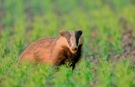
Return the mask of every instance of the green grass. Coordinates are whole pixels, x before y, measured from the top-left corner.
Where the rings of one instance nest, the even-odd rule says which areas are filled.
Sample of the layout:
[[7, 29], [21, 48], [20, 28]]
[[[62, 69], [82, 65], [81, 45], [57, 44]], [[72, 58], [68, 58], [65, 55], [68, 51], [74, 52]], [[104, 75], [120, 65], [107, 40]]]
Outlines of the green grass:
[[[135, 3], [133, 3], [133, 0], [95, 0], [97, 1], [89, 0], [29, 0], [0, 0], [0, 87], [134, 87], [135, 85], [135, 74], [134, 76], [135, 69], [132, 65], [132, 63], [129, 59], [120, 58], [116, 61], [108, 61], [109, 59], [113, 60], [113, 58], [111, 59], [110, 55], [121, 54], [122, 52], [121, 38], [124, 31], [120, 24], [120, 20], [123, 16], [134, 30], [135, 28]], [[27, 63], [22, 66], [18, 67], [17, 63], [19, 58], [19, 56], [24, 49], [27, 45], [36, 40], [45, 37], [52, 37], [59, 36], [59, 32], [61, 29], [70, 30], [83, 29], [83, 36], [85, 40], [83, 48], [83, 55], [81, 60], [77, 65], [74, 71], [64, 65], [59, 67], [59, 71], [47, 65], [39, 65], [35, 66], [27, 64]], [[98, 61], [98, 63], [90, 61], [93, 59]], [[135, 30], [132, 31], [135, 33]]]

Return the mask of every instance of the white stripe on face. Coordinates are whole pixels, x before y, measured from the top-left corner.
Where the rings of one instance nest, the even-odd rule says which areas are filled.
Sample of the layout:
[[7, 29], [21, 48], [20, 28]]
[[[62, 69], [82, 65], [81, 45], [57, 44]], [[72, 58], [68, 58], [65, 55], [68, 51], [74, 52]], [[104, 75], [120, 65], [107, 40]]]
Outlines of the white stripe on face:
[[75, 32], [71, 32], [71, 39], [70, 37], [71, 48], [77, 48], [76, 40], [75, 36]]

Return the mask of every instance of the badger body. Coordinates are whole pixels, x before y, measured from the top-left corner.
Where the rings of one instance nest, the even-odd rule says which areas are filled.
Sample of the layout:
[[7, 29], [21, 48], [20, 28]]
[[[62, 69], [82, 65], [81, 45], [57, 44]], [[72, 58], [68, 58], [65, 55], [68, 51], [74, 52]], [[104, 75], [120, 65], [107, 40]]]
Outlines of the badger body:
[[56, 38], [44, 38], [36, 41], [29, 45], [22, 53], [19, 60], [19, 64], [24, 60], [26, 60], [30, 62], [31, 63], [38, 64], [40, 63], [49, 64], [53, 66], [58, 66], [66, 63], [67, 62], [68, 62], [70, 67], [72, 67], [73, 70], [75, 68], [75, 64], [79, 61], [80, 58], [82, 53], [82, 49], [83, 41], [82, 32], [81, 30], [73, 31], [66, 31], [62, 30], [61, 32], [60, 30], [60, 36]]

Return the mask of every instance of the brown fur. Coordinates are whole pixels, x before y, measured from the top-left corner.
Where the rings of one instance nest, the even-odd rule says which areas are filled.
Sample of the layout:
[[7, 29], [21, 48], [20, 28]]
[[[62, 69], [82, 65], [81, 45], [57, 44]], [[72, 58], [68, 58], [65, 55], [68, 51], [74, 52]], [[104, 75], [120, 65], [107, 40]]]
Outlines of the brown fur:
[[46, 38], [38, 40], [34, 42], [26, 48], [22, 54], [21, 55], [19, 60], [19, 64], [24, 60], [28, 60], [29, 62], [37, 64], [40, 63], [51, 64], [53, 66], [58, 66], [62, 64], [65, 64], [66, 61], [70, 63], [70, 65], [72, 68], [73, 69], [75, 68], [75, 64], [77, 63], [80, 58], [81, 54], [81, 49], [82, 45], [79, 46], [77, 51], [76, 53], [72, 53], [68, 47], [67, 48], [68, 44], [65, 38], [61, 36], [57, 38], [50, 38], [46, 39]]

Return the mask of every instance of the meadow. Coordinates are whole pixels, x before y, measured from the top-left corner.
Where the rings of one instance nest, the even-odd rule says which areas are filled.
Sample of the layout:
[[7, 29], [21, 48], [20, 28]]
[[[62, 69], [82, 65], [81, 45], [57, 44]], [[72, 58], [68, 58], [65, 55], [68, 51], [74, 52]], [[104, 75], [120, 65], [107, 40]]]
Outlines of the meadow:
[[[0, 87], [135, 87], [135, 40], [135, 0], [0, 0]], [[64, 65], [59, 67], [59, 70], [57, 70], [48, 65], [40, 64], [36, 66], [28, 64], [25, 64], [19, 67], [17, 63], [20, 55], [23, 50], [32, 42], [41, 38], [46, 37], [55, 37], [59, 36], [59, 31], [63, 29], [66, 30], [75, 30], [79, 29], [83, 30], [83, 36], [85, 41], [83, 47], [83, 55], [81, 59], [76, 66], [74, 71], [70, 68], [68, 68]]]

